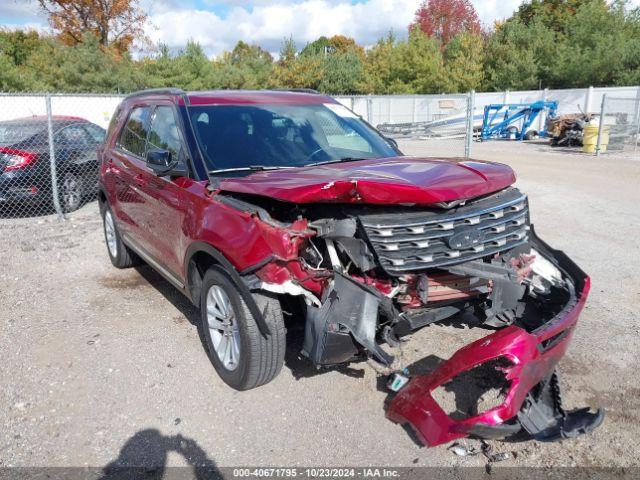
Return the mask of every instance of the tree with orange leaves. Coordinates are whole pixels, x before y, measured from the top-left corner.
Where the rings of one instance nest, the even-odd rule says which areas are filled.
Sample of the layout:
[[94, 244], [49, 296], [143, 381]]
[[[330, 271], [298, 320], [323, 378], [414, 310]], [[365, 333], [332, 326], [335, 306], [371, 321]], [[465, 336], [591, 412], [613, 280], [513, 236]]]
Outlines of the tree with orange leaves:
[[128, 52], [134, 43], [147, 43], [144, 34], [144, 25], [147, 19], [147, 15], [138, 5], [139, 0], [38, 0], [39, 5], [49, 16], [50, 24], [58, 33], [62, 41], [69, 45], [75, 45], [82, 42], [83, 35], [88, 32], [94, 33], [103, 48], [111, 48], [120, 53]]

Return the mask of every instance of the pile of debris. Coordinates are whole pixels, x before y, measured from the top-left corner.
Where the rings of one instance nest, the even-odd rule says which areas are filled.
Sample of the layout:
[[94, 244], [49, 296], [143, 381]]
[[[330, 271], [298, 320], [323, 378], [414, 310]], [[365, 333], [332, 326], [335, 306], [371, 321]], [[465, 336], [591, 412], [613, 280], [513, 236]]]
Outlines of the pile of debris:
[[595, 115], [590, 113], [580, 113], [578, 114], [567, 114], [548, 118], [546, 127], [550, 140], [551, 146], [582, 146], [583, 142], [583, 129], [593, 120]]

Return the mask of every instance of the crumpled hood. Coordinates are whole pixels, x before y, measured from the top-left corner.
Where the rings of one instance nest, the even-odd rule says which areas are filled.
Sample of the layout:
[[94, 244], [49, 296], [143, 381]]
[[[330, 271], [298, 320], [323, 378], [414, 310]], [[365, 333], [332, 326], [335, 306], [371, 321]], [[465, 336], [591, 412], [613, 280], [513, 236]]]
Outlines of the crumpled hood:
[[407, 205], [418, 204], [424, 205], [461, 199], [468, 199], [498, 191], [514, 183], [516, 175], [508, 165], [481, 161], [404, 157], [394, 157], [260, 172], [243, 177], [222, 179], [219, 185], [219, 190], [265, 196], [288, 202], [303, 203], [328, 202], [341, 203], [397, 204]]

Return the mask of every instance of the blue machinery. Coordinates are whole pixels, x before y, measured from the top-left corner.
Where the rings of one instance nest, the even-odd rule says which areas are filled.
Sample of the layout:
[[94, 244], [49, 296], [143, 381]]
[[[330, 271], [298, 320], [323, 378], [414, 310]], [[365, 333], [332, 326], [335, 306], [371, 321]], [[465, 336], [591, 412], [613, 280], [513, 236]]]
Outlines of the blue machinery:
[[[486, 140], [494, 138], [499, 139], [510, 139], [521, 140], [530, 138], [527, 133], [533, 122], [538, 116], [542, 112], [546, 110], [549, 117], [555, 117], [558, 106], [558, 101], [537, 101], [532, 103], [510, 104], [492, 104], [485, 106], [481, 136], [481, 140]], [[546, 128], [544, 125], [538, 133], [540, 137], [546, 136]]]

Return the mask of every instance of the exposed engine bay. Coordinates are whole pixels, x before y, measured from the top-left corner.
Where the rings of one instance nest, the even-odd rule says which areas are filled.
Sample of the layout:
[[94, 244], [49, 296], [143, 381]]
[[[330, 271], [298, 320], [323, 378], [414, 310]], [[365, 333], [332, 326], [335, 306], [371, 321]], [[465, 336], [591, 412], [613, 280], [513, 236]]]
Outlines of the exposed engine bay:
[[[591, 431], [603, 421], [603, 410], [592, 413], [587, 408], [569, 413], [562, 408], [555, 365], [565, 352], [589, 289], [589, 279], [564, 253], [553, 250], [538, 238], [530, 223], [527, 197], [514, 187], [468, 201], [456, 201], [430, 206], [381, 206], [356, 204], [292, 204], [249, 194], [225, 193], [218, 195], [219, 200], [252, 216], [264, 232], [263, 239], [275, 252], [257, 264], [240, 272], [250, 290], [264, 290], [300, 300], [296, 317], [304, 319], [303, 354], [319, 367], [370, 358], [391, 374], [403, 375], [398, 353], [409, 334], [430, 324], [464, 316], [470, 327], [484, 328], [491, 333], [459, 350], [431, 374], [407, 379], [388, 405], [387, 416], [394, 421], [411, 426], [422, 443], [432, 446], [468, 435], [503, 437], [524, 430], [539, 440], [553, 440]], [[465, 418], [451, 418], [433, 397], [433, 392], [459, 375], [483, 366], [500, 385], [502, 402]]]

